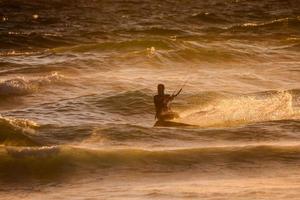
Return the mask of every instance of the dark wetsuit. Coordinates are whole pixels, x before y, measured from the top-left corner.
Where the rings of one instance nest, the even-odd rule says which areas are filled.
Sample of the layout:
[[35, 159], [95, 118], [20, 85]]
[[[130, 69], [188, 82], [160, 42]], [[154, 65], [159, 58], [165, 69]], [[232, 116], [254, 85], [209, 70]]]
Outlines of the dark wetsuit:
[[175, 97], [167, 94], [165, 95], [155, 95], [154, 98], [154, 102], [156, 111], [156, 115], [155, 116], [158, 120], [162, 121], [166, 120], [170, 120], [176, 118], [178, 115], [170, 110], [169, 105], [169, 104], [174, 98]]

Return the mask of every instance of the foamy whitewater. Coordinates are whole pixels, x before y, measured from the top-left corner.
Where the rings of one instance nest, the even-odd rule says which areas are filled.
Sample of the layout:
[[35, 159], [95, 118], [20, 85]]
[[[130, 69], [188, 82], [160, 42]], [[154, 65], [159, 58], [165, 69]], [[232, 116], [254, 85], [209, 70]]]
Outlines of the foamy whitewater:
[[[160, 1], [156, 0], [82, 1], [0, 0], [0, 199], [8, 200], [105, 199], [160, 199], [251, 200], [255, 199], [266, 200], [298, 200], [300, 195], [300, 5], [299, 0], [234, 0], [185, 1], [173, 0]], [[167, 93], [171, 94], [185, 84], [182, 92], [170, 106], [181, 116], [172, 122], [182, 123], [189, 126], [155, 127], [153, 98], [158, 83], [165, 83]]]

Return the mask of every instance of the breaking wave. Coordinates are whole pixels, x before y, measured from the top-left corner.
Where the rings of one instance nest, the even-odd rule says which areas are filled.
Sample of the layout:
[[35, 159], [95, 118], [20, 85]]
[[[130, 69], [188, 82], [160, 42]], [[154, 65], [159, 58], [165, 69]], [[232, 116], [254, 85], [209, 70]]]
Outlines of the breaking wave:
[[293, 108], [293, 96], [288, 92], [284, 91], [282, 92], [276, 92], [275, 94], [253, 95], [243, 96], [231, 98], [227, 98], [217, 99], [204, 106], [198, 105], [180, 112], [180, 118], [175, 120], [177, 122], [200, 126], [203, 127], [215, 127], [222, 126], [220, 127], [251, 123], [256, 122], [269, 121], [289, 119], [293, 119], [299, 117], [299, 112]]
[[63, 79], [63, 75], [61, 75], [56, 72], [55, 72], [50, 75], [33, 79], [29, 79], [23, 78], [25, 77], [11, 79], [0, 82], [0, 96], [20, 96], [29, 94], [37, 91], [43, 86], [44, 86], [57, 82], [61, 81]]
[[24, 146], [30, 146], [39, 144], [31, 137], [31, 136], [35, 134], [35, 130], [38, 126], [35, 122], [28, 120], [24, 119], [20, 119], [5, 117], [0, 116], [0, 145]]

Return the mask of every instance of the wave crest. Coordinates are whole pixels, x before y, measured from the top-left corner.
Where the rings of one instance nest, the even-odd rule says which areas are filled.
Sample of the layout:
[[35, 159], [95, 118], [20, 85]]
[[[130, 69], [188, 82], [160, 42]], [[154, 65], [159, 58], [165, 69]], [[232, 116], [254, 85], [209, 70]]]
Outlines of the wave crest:
[[39, 127], [35, 122], [25, 119], [20, 119], [5, 117], [0, 116], [0, 144], [18, 146], [30, 146], [39, 144], [30, 136], [35, 134], [35, 129]]
[[16, 149], [12, 147], [6, 148], [0, 148], [0, 156], [4, 159], [0, 159], [0, 177], [9, 177], [17, 175], [17, 177], [27, 176], [40, 177], [52, 175], [56, 176], [63, 175], [72, 173], [76, 170], [85, 171], [89, 169], [100, 169], [99, 173], [111, 169], [115, 171], [119, 169], [123, 170], [134, 171], [140, 170], [163, 171], [175, 172], [179, 170], [196, 169], [201, 169], [207, 172], [208, 171], [222, 170], [241, 170], [246, 162], [249, 169], [249, 165], [261, 168], [272, 167], [275, 162], [284, 165], [294, 164], [300, 161], [299, 157], [300, 149], [297, 145], [252, 145], [248, 146], [210, 147], [186, 149], [169, 149], [156, 150], [134, 149], [94, 149], [68, 146], [52, 147], [29, 147]]
[[299, 31], [300, 23], [300, 17], [298, 16], [299, 17], [289, 18], [285, 18], [273, 20], [268, 22], [260, 23], [243, 23], [245, 24], [230, 27], [229, 30], [236, 31], [240, 31], [244, 32], [246, 30], [253, 31], [257, 31], [259, 32], [267, 30], [274, 30], [282, 31], [282, 28], [285, 28], [283, 29], [286, 33], [287, 29], [292, 30]]
[[32, 93], [37, 91], [43, 86], [47, 85], [61, 81], [64, 77], [64, 76], [59, 74], [56, 72], [52, 73], [52, 74], [34, 79], [25, 79], [24, 77], [11, 79], [0, 82], [0, 96], [20, 96]]

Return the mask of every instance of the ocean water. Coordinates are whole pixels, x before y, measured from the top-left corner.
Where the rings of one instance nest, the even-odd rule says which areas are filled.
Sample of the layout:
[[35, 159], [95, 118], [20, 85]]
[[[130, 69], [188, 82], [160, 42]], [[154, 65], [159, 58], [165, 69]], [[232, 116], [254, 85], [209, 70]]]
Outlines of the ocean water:
[[[172, 199], [239, 200], [252, 199], [299, 200], [300, 187], [300, 2], [296, 0], [209, 0], [205, 1], [191, 0], [86, 0], [30, 0], [0, 0], [0, 200], [39, 199], [47, 200], [60, 199], [134, 199], [139, 200], [152, 199], [167, 200]], [[153, 98], [158, 83], [165, 83], [167, 93], [172, 93], [180, 88], [186, 82], [182, 92], [171, 105], [181, 117], [175, 121], [192, 125], [187, 127], [155, 127]]]

